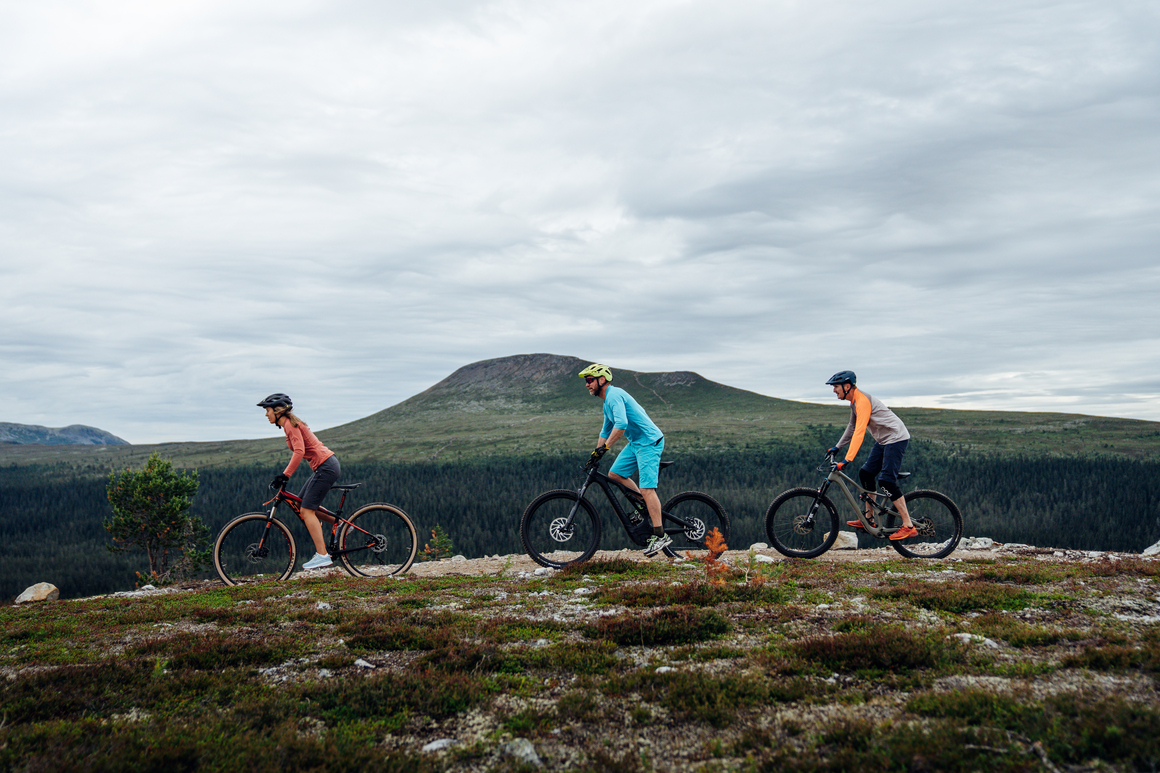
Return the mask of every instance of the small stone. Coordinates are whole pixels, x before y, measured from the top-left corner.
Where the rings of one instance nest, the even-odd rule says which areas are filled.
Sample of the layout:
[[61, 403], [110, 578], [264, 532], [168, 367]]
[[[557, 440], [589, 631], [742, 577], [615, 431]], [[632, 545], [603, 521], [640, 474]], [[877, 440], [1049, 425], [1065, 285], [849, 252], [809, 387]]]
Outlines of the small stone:
[[452, 557], [451, 561], [456, 563], [461, 562], [466, 562], [467, 560], [465, 556], [461, 555], [456, 555]]
[[353, 663], [357, 667], [367, 669], [373, 669], [377, 667], [375, 665], [363, 659], [359, 658]]
[[514, 758], [523, 763], [532, 765], [536, 767], [542, 767], [542, 762], [537, 753], [534, 746], [529, 740], [522, 738], [517, 738], [501, 747], [502, 752], [506, 755]]
[[422, 747], [422, 752], [427, 753], [431, 753], [445, 750], [459, 743], [455, 739], [447, 738], [443, 738], [429, 743]]
[[590, 587], [582, 587], [574, 590], [573, 593], [575, 595], [588, 595], [594, 592]]
[[318, 602], [316, 606], [316, 610], [329, 610], [333, 609], [332, 604], [325, 602]]
[[765, 550], [769, 549], [769, 544], [762, 542], [751, 544], [749, 550], [756, 551]]
[[840, 531], [831, 549], [838, 550], [853, 550], [858, 548], [858, 536], [852, 532]]
[[671, 673], [675, 672], [678, 669], [668, 666], [661, 666], [656, 669], [656, 673], [660, 674]]
[[1143, 552], [1143, 556], [1153, 556], [1160, 555], [1160, 540], [1158, 542], [1147, 548]]
[[999, 645], [994, 641], [988, 638], [973, 634], [965, 633], [955, 634], [947, 638], [954, 638], [966, 644], [976, 643], [992, 649], [998, 649]]
[[59, 589], [55, 586], [49, 583], [41, 582], [29, 587], [15, 599], [15, 604], [19, 604], [31, 602], [54, 601], [58, 599], [60, 594]]
[[542, 566], [541, 568], [537, 568], [534, 572], [534, 576], [543, 576], [549, 574], [551, 570]]
[[760, 554], [756, 556], [756, 562], [764, 564], [771, 564], [776, 563], [776, 559], [770, 556]]

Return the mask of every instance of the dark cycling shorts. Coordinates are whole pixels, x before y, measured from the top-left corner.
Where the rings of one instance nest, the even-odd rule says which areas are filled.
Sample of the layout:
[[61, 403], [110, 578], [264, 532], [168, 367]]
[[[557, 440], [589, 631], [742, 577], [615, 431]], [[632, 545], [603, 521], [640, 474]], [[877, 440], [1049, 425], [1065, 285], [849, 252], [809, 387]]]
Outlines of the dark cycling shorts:
[[860, 470], [871, 476], [877, 476], [878, 481], [893, 482], [897, 481], [897, 474], [900, 470], [903, 456], [910, 440], [904, 440], [884, 445], [876, 442], [872, 449], [869, 457]]
[[322, 503], [323, 499], [340, 475], [340, 466], [336, 455], [332, 455], [318, 467], [304, 485], [299, 494], [303, 500], [301, 508], [315, 511]]

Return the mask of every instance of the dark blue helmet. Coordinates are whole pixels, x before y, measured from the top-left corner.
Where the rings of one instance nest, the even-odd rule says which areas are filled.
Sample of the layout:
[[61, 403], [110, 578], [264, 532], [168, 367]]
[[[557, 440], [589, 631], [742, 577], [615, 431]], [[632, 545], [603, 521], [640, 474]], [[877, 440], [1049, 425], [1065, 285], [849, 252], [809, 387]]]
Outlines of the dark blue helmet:
[[856, 385], [856, 375], [853, 371], [845, 370], [833, 375], [830, 379], [826, 381], [826, 385], [832, 385], [847, 384]]

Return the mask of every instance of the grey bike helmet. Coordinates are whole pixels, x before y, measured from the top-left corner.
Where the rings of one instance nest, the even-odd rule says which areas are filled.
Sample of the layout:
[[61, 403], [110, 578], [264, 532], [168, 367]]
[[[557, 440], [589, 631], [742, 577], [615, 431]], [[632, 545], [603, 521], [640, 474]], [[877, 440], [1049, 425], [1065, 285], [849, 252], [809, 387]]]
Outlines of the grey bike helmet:
[[281, 393], [275, 393], [270, 395], [256, 405], [259, 407], [268, 408], [273, 408], [284, 407], [289, 410], [293, 408], [292, 400], [288, 395]]
[[830, 379], [826, 381], [826, 385], [832, 385], [847, 384], [856, 385], [856, 375], [853, 371], [845, 370], [834, 374]]

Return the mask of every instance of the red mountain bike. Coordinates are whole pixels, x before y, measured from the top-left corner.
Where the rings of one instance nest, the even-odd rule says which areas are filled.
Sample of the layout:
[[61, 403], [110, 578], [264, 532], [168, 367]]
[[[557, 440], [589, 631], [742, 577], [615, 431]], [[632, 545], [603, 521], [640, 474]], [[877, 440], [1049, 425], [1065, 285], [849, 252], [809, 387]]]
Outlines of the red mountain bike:
[[[406, 572], [414, 562], [417, 550], [417, 536], [414, 524], [406, 513], [394, 505], [379, 503], [365, 505], [347, 518], [342, 515], [347, 495], [362, 483], [332, 485], [343, 494], [336, 512], [320, 506], [315, 512], [323, 523], [332, 525], [328, 549], [329, 555], [351, 575], [371, 577], [392, 575]], [[227, 523], [218, 535], [213, 548], [213, 564], [220, 579], [230, 586], [262, 580], [286, 580], [296, 568], [298, 555], [295, 539], [289, 527], [275, 516], [280, 505], [285, 504], [297, 515], [301, 509], [301, 498], [279, 487], [272, 499], [265, 503], [269, 511], [243, 514]]]

